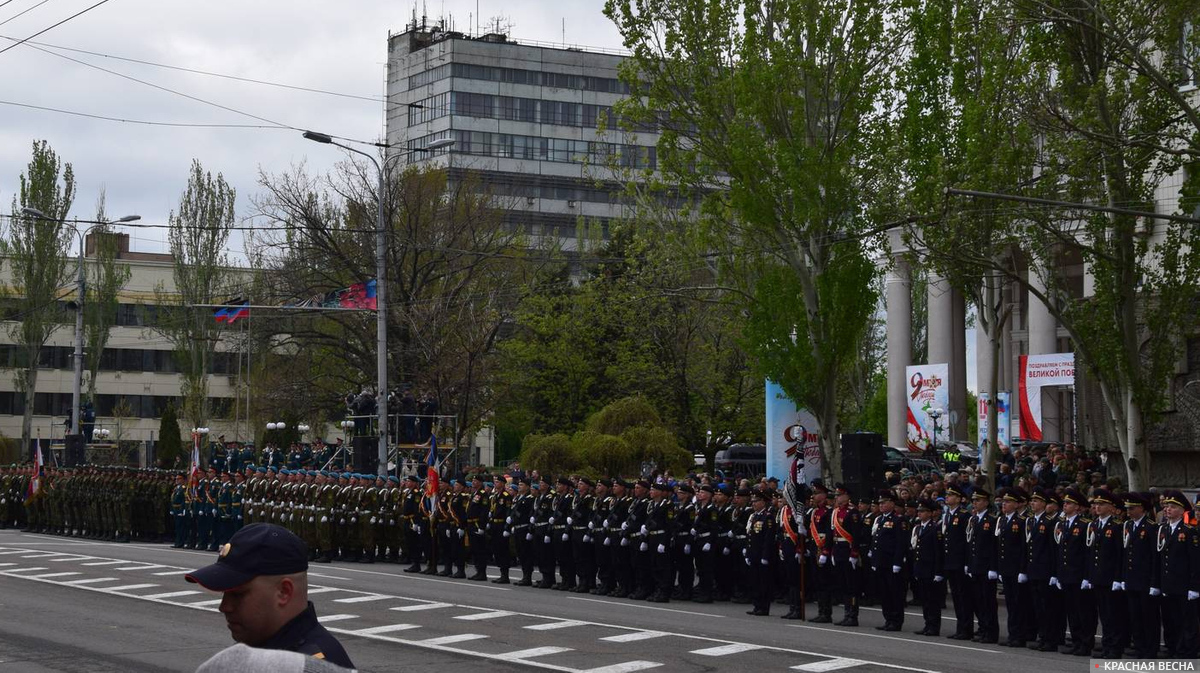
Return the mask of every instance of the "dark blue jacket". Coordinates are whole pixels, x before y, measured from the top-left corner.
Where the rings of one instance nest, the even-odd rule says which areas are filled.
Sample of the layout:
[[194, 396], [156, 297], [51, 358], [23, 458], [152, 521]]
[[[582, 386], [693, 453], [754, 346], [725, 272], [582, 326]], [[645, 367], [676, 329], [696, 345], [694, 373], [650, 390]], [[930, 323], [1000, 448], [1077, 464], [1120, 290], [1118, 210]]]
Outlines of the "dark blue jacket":
[[310, 600], [305, 611], [283, 626], [275, 635], [259, 646], [264, 649], [286, 650], [320, 658], [333, 664], [347, 668], [355, 668], [343, 647], [318, 621], [314, 606]]

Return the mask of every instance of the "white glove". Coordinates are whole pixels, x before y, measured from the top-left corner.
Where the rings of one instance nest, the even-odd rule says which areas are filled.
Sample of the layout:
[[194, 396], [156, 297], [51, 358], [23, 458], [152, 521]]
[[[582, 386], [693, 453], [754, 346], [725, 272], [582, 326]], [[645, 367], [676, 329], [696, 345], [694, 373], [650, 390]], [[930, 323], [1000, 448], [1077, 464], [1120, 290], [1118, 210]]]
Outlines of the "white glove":
[[611, 546], [611, 538], [606, 537], [603, 542], [603, 546]]
[[661, 554], [666, 552], [666, 548], [663, 544], [659, 544], [657, 547], [657, 553]]
[[703, 552], [710, 552], [711, 550], [711, 544], [706, 542], [703, 546], [702, 549]]
[[933, 579], [934, 582], [937, 583], [944, 581], [944, 577], [940, 575], [935, 575]]
[[550, 544], [552, 539], [548, 535], [544, 537], [543, 543], [546, 544]]
[[867, 556], [868, 560], [872, 559], [873, 555], [873, 550], [869, 551]]
[[969, 566], [963, 565], [963, 573], [969, 576], [970, 575]]
[[893, 574], [899, 574], [901, 570], [901, 566], [897, 565], [892, 565], [892, 570]]
[[1112, 584], [1112, 591], [1124, 591], [1123, 583], [1115, 580]]
[[648, 530], [647, 526], [643, 524], [640, 528], [640, 534], [645, 535], [647, 535], [649, 531]]
[[570, 515], [566, 519], [567, 526], [573, 524], [573, 519]]
[[326, 523], [328, 522], [328, 518], [327, 516], [323, 516], [321, 519], [321, 523]]
[[626, 538], [622, 538], [620, 544], [620, 546], [624, 547], [629, 545], [629, 540]]
[[748, 566], [752, 565], [751, 564], [751, 562], [749, 558], [745, 558], [744, 563]]
[[689, 532], [692, 537], [696, 536], [697, 532], [695, 528], [691, 528]]
[[685, 544], [684, 547], [683, 551], [685, 555], [691, 554], [691, 548], [690, 544]]
[[762, 566], [768, 566], [769, 564], [769, 560], [764, 558], [760, 562]]
[[505, 522], [506, 524], [510, 524], [510, 526], [513, 522], [511, 516], [510, 517], [506, 517]]
[[1024, 573], [1019, 573], [1017, 578], [1019, 584], [1023, 584], [1028, 582], [1028, 576]]
[[564, 542], [568, 542], [569, 540], [569, 535], [565, 533], [561, 535], [561, 541]]
[[1200, 596], [1200, 592], [1189, 590], [1187, 593], [1187, 600], [1190, 601], [1197, 600]]
[[458, 529], [457, 532], [458, 537], [461, 539], [464, 537], [465, 533], [466, 532], [462, 529]]
[[1154, 597], [1161, 596], [1161, 589], [1154, 587], [1149, 588], [1149, 595]]
[[590, 530], [594, 530], [594, 522], [590, 521], [589, 521], [587, 525], [587, 528]]
[[646, 542], [642, 542], [639, 546], [638, 550], [640, 551], [638, 552], [645, 552], [648, 550], [648, 546]]
[[849, 560], [852, 569], [857, 569], [860, 561], [857, 557], [852, 556]]
[[778, 554], [780, 562], [784, 560], [784, 553], [782, 549], [779, 549]]
[[532, 539], [532, 535], [531, 533], [527, 533], [525, 537], [526, 542], [527, 541], [531, 541]]
[[621, 529], [622, 531], [626, 531], [628, 528], [628, 522], [626, 521], [621, 523]]
[[582, 538], [582, 542], [586, 544], [591, 542], [592, 538], [588, 535], [584, 535]]
[[1061, 590], [1062, 587], [1057, 577], [1052, 577], [1049, 581], [1049, 585], [1053, 587]]
[[1091, 583], [1087, 579], [1081, 581], [1080, 590], [1088, 590], [1092, 589]]
[[818, 566], [824, 566], [828, 562], [828, 558], [826, 554], [821, 554], [818, 558]]
[[997, 572], [989, 570], [987, 575], [988, 580], [993, 581], [997, 580], [999, 577]]
[[730, 554], [730, 550], [728, 547], [724, 547], [726, 548], [723, 548], [722, 555], [728, 555]]
[[536, 522], [536, 518], [535, 516], [531, 516], [529, 519], [529, 523], [531, 524], [535, 524]]
[[548, 523], [552, 525], [555, 523], [555, 516], [554, 518], [553, 516], [549, 518]]
[[375, 524], [377, 521], [376, 517], [371, 517], [369, 524]]

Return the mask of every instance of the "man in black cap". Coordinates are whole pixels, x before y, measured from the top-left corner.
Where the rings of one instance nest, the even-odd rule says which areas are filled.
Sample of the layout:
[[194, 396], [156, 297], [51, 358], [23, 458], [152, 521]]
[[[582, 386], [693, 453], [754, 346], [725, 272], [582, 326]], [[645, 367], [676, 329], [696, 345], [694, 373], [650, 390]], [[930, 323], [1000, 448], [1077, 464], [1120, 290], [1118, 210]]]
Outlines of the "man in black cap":
[[1096, 617], [1092, 586], [1088, 578], [1086, 536], [1089, 523], [1080, 513], [1089, 505], [1083, 495], [1075, 489], [1069, 489], [1064, 493], [1062, 508], [1063, 516], [1056, 529], [1055, 536], [1059, 546], [1059, 555], [1056, 575], [1050, 582], [1062, 591], [1066, 616], [1072, 639], [1071, 648], [1061, 648], [1060, 652], [1077, 656], [1091, 656], [1096, 628]]
[[1025, 572], [1030, 589], [1030, 596], [1036, 627], [1036, 639], [1027, 632], [1027, 647], [1045, 652], [1056, 651], [1061, 643], [1061, 630], [1057, 627], [1062, 621], [1062, 592], [1050, 585], [1050, 579], [1055, 576], [1055, 567], [1057, 556], [1057, 548], [1054, 536], [1055, 522], [1049, 515], [1046, 507], [1054, 496], [1043, 489], [1036, 489], [1030, 498], [1029, 503], [1031, 514], [1025, 520], [1026, 551]]
[[775, 517], [768, 505], [770, 495], [762, 490], [754, 490], [752, 496], [752, 506], [753, 512], [749, 520], [748, 538], [745, 553], [745, 563], [753, 579], [753, 609], [746, 613], [755, 616], [768, 616], [773, 595], [773, 571], [772, 564], [776, 557], [776, 528]]
[[667, 483], [655, 482], [651, 489], [651, 502], [648, 507], [646, 525], [648, 529], [646, 543], [652, 556], [653, 592], [646, 598], [651, 602], [669, 603], [674, 583], [674, 566], [671, 555], [675, 528], [675, 504], [668, 499], [671, 489]]
[[939, 508], [930, 499], [924, 498], [917, 503], [918, 521], [914, 526], [910, 541], [912, 552], [912, 572], [918, 584], [918, 594], [921, 602], [924, 621], [923, 628], [915, 632], [917, 635], [936, 636], [940, 635], [941, 623], [941, 610], [945, 597], [944, 564], [944, 549], [940, 524], [935, 517], [935, 513]]
[[272, 524], [253, 524], [240, 529], [220, 550], [217, 562], [186, 575], [186, 580], [223, 595], [219, 610], [225, 616], [228, 627], [234, 640], [252, 647], [293, 651], [319, 658], [344, 667], [353, 668], [353, 664], [342, 646], [318, 621], [313, 604], [307, 600], [308, 549], [302, 540], [282, 527]]
[[1160, 502], [1165, 519], [1160, 525], [1156, 535], [1159, 558], [1150, 592], [1151, 596], [1161, 596], [1164, 641], [1170, 658], [1189, 659], [1197, 658], [1198, 638], [1197, 601], [1200, 597], [1200, 536], [1195, 529], [1184, 521], [1184, 513], [1192, 508], [1184, 494], [1176, 490], [1167, 490], [1161, 495]]
[[859, 539], [865, 536], [858, 511], [851, 503], [851, 494], [843, 484], [835, 484], [835, 506], [830, 519], [830, 525], [833, 532], [832, 543], [828, 545], [832, 584], [841, 594], [843, 605], [843, 619], [835, 624], [839, 626], [858, 626], [860, 586], [859, 577], [861, 561], [859, 551]]
[[569, 520], [573, 512], [575, 500], [574, 484], [568, 477], [559, 477], [557, 484], [557, 493], [553, 500], [553, 514], [550, 520], [551, 542], [555, 559], [562, 579], [553, 585], [553, 589], [564, 591], [572, 590], [576, 585], [574, 555], [571, 543]]
[[713, 501], [715, 490], [710, 484], [703, 484], [696, 489], [696, 510], [694, 526], [695, 539], [692, 551], [694, 555], [697, 583], [692, 600], [698, 603], [712, 603], [714, 588], [714, 572], [719, 526], [718, 522], [719, 512]]
[[895, 495], [887, 488], [878, 493], [880, 512], [873, 523], [869, 556], [871, 569], [875, 576], [880, 593], [882, 611], [885, 624], [876, 628], [885, 631], [899, 631], [903, 626], [906, 585], [904, 578], [906, 546], [910, 540], [908, 525], [905, 519], [895, 512]]
[[998, 570], [997, 538], [995, 530], [996, 520], [989, 512], [991, 494], [981, 488], [976, 488], [972, 494], [972, 514], [967, 524], [966, 538], [967, 544], [967, 564], [965, 571], [973, 587], [974, 609], [979, 629], [971, 641], [989, 644], [998, 643], [998, 612], [996, 590], [999, 577]]
[[601, 592], [616, 598], [624, 598], [635, 590], [634, 576], [632, 563], [630, 512], [635, 498], [628, 492], [634, 487], [623, 478], [614, 478], [613, 483], [613, 500], [605, 526], [608, 531], [607, 543], [612, 571], [612, 579], [606, 590]]
[[1089, 579], [1093, 587], [1097, 611], [1103, 634], [1101, 644], [1102, 655], [1104, 659], [1121, 658], [1129, 638], [1129, 627], [1127, 605], [1123, 593], [1122, 574], [1124, 558], [1124, 543], [1121, 524], [1116, 517], [1118, 501], [1108, 489], [1098, 488], [1093, 491], [1092, 507], [1098, 517], [1088, 525], [1087, 542], [1090, 560]]
[[971, 513], [964, 507], [965, 492], [956, 484], [950, 484], [945, 492], [946, 510], [942, 516], [941, 527], [943, 538], [944, 566], [948, 587], [952, 597], [956, 621], [956, 631], [948, 637], [955, 640], [971, 640], [974, 635], [974, 591], [966, 572], [967, 562], [967, 549], [966, 532]]
[[1019, 487], [1011, 487], [1000, 490], [999, 494], [1001, 513], [996, 523], [998, 570], [1004, 589], [1007, 618], [1007, 640], [998, 644], [1009, 647], [1026, 647], [1029, 626], [1033, 619], [1032, 602], [1028, 575], [1024, 572], [1027, 559], [1027, 539], [1024, 518], [1020, 513], [1025, 503], [1025, 494]]
[[1149, 593], [1157, 560], [1157, 527], [1149, 514], [1151, 510], [1149, 498], [1137, 493], [1127, 493], [1122, 496], [1128, 519], [1123, 523], [1122, 537], [1125, 546], [1123, 568], [1122, 585], [1126, 600], [1131, 630], [1131, 638], [1135, 656], [1141, 660], [1157, 657], [1161, 637], [1159, 599]]

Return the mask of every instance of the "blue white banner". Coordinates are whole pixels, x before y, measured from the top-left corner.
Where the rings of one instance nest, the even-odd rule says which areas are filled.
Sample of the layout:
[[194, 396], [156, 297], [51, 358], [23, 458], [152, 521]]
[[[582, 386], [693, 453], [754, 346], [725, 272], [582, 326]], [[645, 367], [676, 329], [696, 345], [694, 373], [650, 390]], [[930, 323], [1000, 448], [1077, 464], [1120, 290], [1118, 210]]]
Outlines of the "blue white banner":
[[782, 483], [790, 477], [793, 460], [799, 452], [800, 458], [797, 464], [797, 481], [807, 484], [822, 476], [822, 462], [819, 447], [819, 427], [813, 414], [806, 409], [799, 409], [777, 383], [767, 379], [765, 386], [766, 392], [766, 472], [768, 477], [777, 477]]
[[[1005, 390], [997, 393], [998, 402], [997, 411], [997, 442], [1000, 447], [1010, 446], [1011, 409], [1011, 394]], [[983, 392], [978, 395], [978, 424], [977, 447], [982, 447], [988, 435], [988, 417], [989, 393]]]

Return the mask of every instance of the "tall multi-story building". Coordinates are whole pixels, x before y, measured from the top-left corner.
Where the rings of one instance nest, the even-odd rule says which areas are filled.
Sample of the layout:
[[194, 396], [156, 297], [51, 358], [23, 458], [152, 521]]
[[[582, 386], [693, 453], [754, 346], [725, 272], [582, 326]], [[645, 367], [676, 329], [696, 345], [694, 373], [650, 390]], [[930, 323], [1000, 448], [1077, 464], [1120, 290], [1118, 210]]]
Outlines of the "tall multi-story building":
[[628, 134], [617, 129], [611, 107], [629, 93], [617, 75], [623, 57], [617, 53], [516, 42], [497, 32], [477, 37], [414, 23], [405, 32], [389, 36], [387, 144], [415, 151], [439, 139], [454, 138], [454, 146], [433, 152], [410, 152], [400, 161], [437, 162], [449, 169], [451, 181], [472, 170], [492, 194], [506, 198], [506, 222], [533, 237], [557, 237], [565, 250], [579, 250], [581, 238], [606, 234], [608, 223], [624, 214], [617, 176], [655, 168], [658, 134], [651, 128]]

